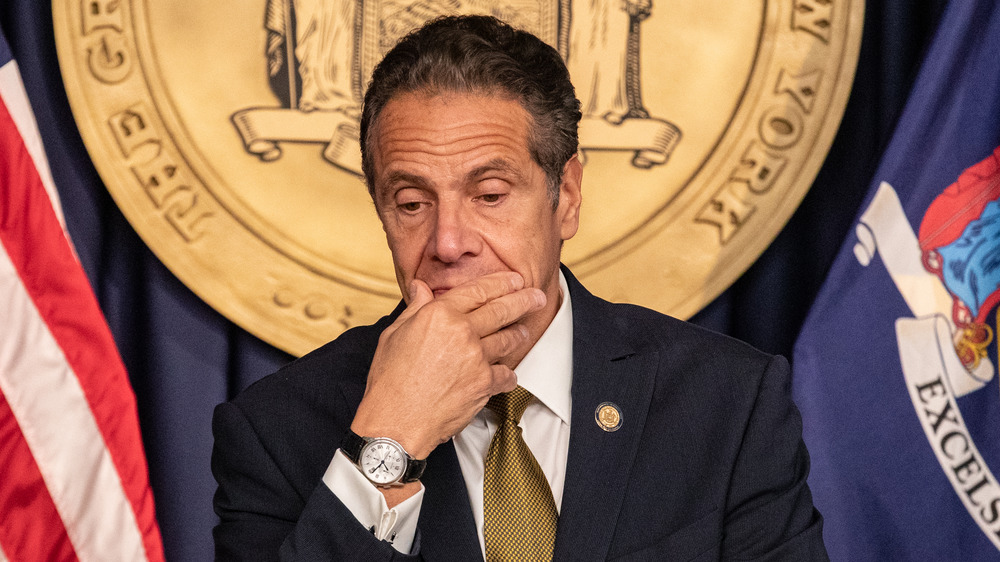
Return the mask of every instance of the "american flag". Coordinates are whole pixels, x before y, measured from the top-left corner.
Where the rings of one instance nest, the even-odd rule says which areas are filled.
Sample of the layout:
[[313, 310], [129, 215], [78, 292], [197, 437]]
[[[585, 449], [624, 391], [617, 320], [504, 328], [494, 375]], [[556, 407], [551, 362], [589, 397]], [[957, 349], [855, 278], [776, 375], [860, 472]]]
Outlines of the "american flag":
[[140, 432], [135, 398], [125, 369], [91, 287], [69, 241], [56, 192], [36, 124], [16, 64], [5, 39], [0, 34], [0, 560], [28, 560], [159, 561], [164, 559]]

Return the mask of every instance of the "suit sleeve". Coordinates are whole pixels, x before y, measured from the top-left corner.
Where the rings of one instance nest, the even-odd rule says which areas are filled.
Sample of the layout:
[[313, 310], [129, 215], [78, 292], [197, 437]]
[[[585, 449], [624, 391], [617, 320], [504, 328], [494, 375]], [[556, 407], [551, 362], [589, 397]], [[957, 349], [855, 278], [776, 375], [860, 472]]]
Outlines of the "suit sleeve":
[[415, 561], [421, 558], [399, 554], [389, 543], [378, 540], [364, 527], [319, 478], [315, 487], [307, 496], [298, 492], [260, 441], [252, 427], [238, 407], [230, 403], [223, 403], [216, 408], [213, 420], [214, 446], [212, 457], [212, 470], [218, 484], [213, 504], [221, 522], [213, 530], [217, 560], [316, 560], [320, 559], [380, 561]]
[[790, 397], [790, 371], [787, 361], [781, 357], [773, 357], [763, 373], [734, 470], [727, 502], [722, 558], [737, 560], [766, 560], [827, 561], [828, 557], [822, 539], [822, 518], [813, 506], [810, 492], [806, 482], [809, 469], [809, 459], [802, 437], [801, 418]]

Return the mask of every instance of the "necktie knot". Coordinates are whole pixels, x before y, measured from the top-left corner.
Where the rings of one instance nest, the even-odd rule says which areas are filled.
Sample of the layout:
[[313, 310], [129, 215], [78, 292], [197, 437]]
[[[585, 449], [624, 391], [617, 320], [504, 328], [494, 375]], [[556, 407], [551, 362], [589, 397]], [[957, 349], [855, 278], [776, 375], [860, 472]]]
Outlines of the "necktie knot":
[[509, 420], [516, 424], [519, 422], [528, 404], [534, 396], [521, 386], [517, 386], [514, 390], [506, 393], [502, 393], [492, 396], [487, 403], [487, 407], [498, 415], [503, 420]]

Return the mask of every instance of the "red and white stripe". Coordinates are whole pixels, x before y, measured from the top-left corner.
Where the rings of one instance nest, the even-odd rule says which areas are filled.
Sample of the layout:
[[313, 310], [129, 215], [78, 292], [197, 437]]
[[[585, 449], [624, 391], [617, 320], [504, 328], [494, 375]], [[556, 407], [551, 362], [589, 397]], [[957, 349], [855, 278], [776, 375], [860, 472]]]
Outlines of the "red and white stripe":
[[0, 560], [82, 560], [86, 561], [163, 560], [162, 544], [156, 520], [134, 397], [125, 369], [88, 281], [71, 248], [61, 220], [61, 212], [38, 132], [14, 60], [0, 68]]

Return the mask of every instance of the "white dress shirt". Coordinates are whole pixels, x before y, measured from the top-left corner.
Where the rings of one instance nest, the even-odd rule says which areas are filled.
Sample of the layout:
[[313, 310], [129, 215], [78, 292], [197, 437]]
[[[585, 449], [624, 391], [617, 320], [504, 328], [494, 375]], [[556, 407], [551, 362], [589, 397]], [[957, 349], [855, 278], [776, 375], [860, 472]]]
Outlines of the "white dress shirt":
[[[567, 283], [561, 271], [559, 275], [562, 302], [552, 322], [515, 370], [518, 384], [536, 396], [526, 408], [519, 424], [525, 441], [541, 467], [550, 485], [557, 510], [561, 509], [570, 434], [573, 330], [572, 311]], [[338, 450], [323, 478], [324, 482], [366, 528], [373, 528], [376, 538], [390, 541], [398, 552], [411, 553], [424, 491], [422, 484], [420, 491], [392, 509], [388, 508], [383, 495], [358, 470], [342, 451]], [[485, 556], [483, 532], [483, 489], [485, 457], [498, 423], [496, 414], [485, 408], [476, 415], [465, 429], [453, 438], [454, 444], [470, 501], [481, 548]]]

